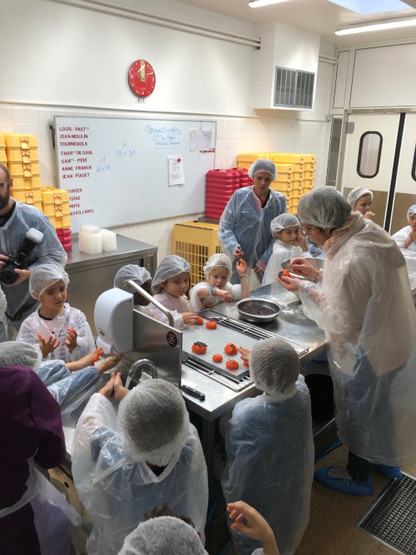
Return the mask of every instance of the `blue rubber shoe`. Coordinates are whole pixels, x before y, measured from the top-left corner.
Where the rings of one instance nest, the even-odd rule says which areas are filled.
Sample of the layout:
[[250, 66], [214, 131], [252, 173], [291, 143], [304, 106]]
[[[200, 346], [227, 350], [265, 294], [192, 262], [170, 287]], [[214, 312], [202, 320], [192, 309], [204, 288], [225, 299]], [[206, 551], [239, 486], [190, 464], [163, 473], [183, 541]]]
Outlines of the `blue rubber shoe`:
[[404, 479], [403, 478], [403, 474], [401, 472], [399, 467], [395, 466], [391, 466], [380, 464], [374, 463], [373, 465], [376, 470], [377, 470], [384, 475], [390, 478], [396, 478], [400, 480]]
[[351, 478], [346, 469], [338, 468], [331, 466], [320, 468], [315, 472], [314, 477], [316, 481], [329, 488], [342, 493], [359, 496], [370, 496], [374, 494], [374, 491], [371, 478], [363, 482], [356, 482]]

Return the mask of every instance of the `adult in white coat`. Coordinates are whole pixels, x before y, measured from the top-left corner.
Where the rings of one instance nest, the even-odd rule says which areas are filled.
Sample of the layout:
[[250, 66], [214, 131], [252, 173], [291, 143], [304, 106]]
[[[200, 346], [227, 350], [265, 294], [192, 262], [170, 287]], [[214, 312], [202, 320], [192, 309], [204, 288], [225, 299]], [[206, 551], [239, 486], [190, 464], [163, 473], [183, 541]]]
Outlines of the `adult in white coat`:
[[416, 436], [414, 432], [416, 424], [416, 314], [410, 288], [404, 257], [391, 237], [377, 225], [352, 210], [347, 201], [336, 190], [326, 188], [315, 190], [304, 196], [299, 203], [298, 214], [307, 235], [326, 251], [326, 270], [316, 270], [304, 258], [291, 261], [291, 270], [315, 281], [323, 281], [321, 290], [311, 281], [302, 281], [284, 276], [279, 280], [289, 291], [298, 291], [306, 313], [324, 329], [329, 343], [328, 359], [334, 383], [338, 432], [341, 440], [350, 449], [347, 469], [325, 467], [316, 473], [314, 478], [332, 489], [356, 495], [370, 495], [374, 492], [370, 476], [371, 462], [378, 470], [391, 477], [402, 477], [398, 466], [416, 457]]
[[[78, 422], [75, 434], [72, 461], [72, 470], [78, 494], [93, 521], [93, 531], [89, 541], [89, 554], [113, 555], [121, 549], [125, 536], [134, 530], [137, 525], [145, 520], [145, 513], [166, 503], [172, 510], [190, 517], [199, 533], [203, 536], [208, 500], [207, 471], [201, 445], [195, 428], [190, 424], [184, 401], [178, 388], [164, 380], [156, 379], [140, 383], [130, 392], [122, 386], [120, 374], [113, 373], [110, 380], [100, 392], [93, 395]], [[118, 416], [111, 401], [112, 397], [121, 401]]]
[[[278, 215], [286, 212], [287, 203], [284, 195], [270, 188], [271, 183], [277, 178], [277, 168], [273, 161], [262, 159], [254, 161], [248, 172], [249, 176], [253, 179], [253, 186], [239, 189], [235, 191], [226, 206], [220, 220], [218, 232], [219, 242], [223, 252], [227, 253], [233, 262], [233, 272], [230, 282], [239, 284], [239, 277], [235, 267], [236, 261], [243, 257], [249, 268], [260, 274], [264, 272], [273, 249], [274, 239], [270, 232], [270, 222]], [[261, 280], [252, 275], [248, 277], [251, 284], [250, 289], [260, 286]]]
[[[299, 357], [291, 345], [278, 337], [257, 342], [250, 355], [250, 374], [257, 388], [263, 391], [262, 395], [241, 401], [235, 406], [226, 435], [226, 445], [227, 463], [221, 481], [225, 499], [228, 503], [240, 499], [253, 507], [267, 520], [273, 531], [281, 554], [293, 554], [301, 539], [309, 519], [311, 486], [313, 481], [314, 453], [310, 399], [308, 388], [299, 373]], [[234, 543], [239, 554], [249, 555], [261, 544], [231, 528]]]

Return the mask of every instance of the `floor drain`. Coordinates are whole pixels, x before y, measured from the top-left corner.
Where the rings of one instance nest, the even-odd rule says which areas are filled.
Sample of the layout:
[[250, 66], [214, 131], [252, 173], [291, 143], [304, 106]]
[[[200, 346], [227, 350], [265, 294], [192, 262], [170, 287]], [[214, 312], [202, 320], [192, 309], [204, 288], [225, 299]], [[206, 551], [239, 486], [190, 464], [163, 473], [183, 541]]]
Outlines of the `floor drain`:
[[399, 552], [406, 555], [416, 555], [416, 479], [403, 473], [403, 480], [392, 479], [378, 496], [366, 512], [355, 525], [357, 527]]

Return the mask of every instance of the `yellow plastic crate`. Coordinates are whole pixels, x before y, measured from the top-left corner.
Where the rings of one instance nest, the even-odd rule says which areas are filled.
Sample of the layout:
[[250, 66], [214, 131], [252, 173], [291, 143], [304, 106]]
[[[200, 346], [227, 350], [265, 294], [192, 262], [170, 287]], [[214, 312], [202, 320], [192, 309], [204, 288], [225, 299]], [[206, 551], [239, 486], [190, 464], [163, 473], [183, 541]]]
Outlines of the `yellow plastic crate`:
[[39, 190], [35, 190], [17, 191], [13, 187], [11, 195], [16, 200], [27, 204], [32, 205], [42, 211], [42, 202], [41, 195]]
[[25, 179], [33, 177], [39, 177], [40, 173], [39, 164], [37, 163], [31, 163], [25, 164], [21, 162], [13, 162], [8, 161], [8, 166], [11, 177], [23, 178]]
[[11, 149], [20, 149], [22, 150], [37, 149], [38, 146], [36, 136], [31, 134], [21, 134], [9, 133], [5, 133], [1, 135], [4, 137], [6, 148]]
[[173, 232], [173, 253], [182, 257], [191, 265], [191, 270], [190, 274], [191, 280], [191, 286], [205, 280], [203, 268], [208, 258], [212, 255], [221, 252], [218, 240], [218, 224], [199, 222], [186, 222], [179, 224], [175, 224]]
[[7, 165], [7, 158], [5, 148], [5, 143], [4, 138], [2, 134], [0, 134], [0, 163], [4, 164], [2, 165]]
[[30, 177], [26, 178], [21, 177], [17, 177], [13, 176], [13, 192], [19, 192], [30, 191], [35, 190], [40, 192], [41, 185], [39, 176]]
[[304, 170], [302, 174], [302, 179], [305, 180], [314, 180], [315, 178], [315, 169], [310, 169], [312, 170]]
[[314, 188], [314, 179], [305, 179], [303, 180], [302, 181], [302, 190], [307, 191], [308, 191]]
[[291, 189], [291, 184], [290, 182], [284, 183], [282, 183], [274, 181], [270, 186], [270, 188], [281, 193], [285, 195], [285, 196], [290, 195]]
[[262, 158], [266, 159], [270, 159], [270, 155], [273, 153], [267, 152], [261, 153], [249, 153], [239, 154], [237, 157], [237, 169], [249, 169], [252, 164], [258, 159]]
[[48, 216], [52, 224], [55, 228], [56, 229], [66, 229], [70, 228], [70, 216], [68, 215], [63, 215], [65, 216], [61, 217]]

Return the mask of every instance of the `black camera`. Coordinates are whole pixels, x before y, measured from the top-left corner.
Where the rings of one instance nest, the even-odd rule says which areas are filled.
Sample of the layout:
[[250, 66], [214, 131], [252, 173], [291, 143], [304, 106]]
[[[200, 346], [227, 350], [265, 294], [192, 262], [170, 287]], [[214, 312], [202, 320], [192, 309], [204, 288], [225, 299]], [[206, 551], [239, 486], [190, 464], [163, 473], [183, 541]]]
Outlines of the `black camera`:
[[27, 269], [28, 265], [27, 260], [30, 254], [33, 250], [43, 239], [43, 233], [31, 227], [27, 232], [25, 238], [20, 246], [16, 255], [14, 258], [9, 255], [9, 259], [0, 274], [0, 281], [7, 285], [12, 285], [19, 277], [15, 270], [16, 269]]

